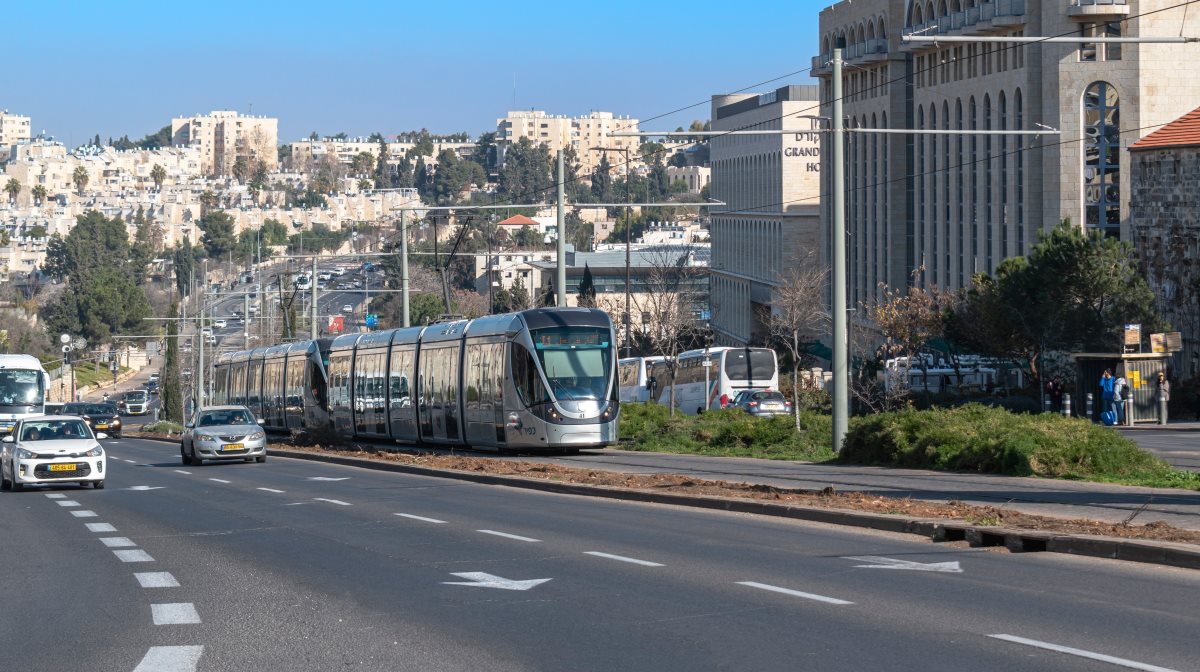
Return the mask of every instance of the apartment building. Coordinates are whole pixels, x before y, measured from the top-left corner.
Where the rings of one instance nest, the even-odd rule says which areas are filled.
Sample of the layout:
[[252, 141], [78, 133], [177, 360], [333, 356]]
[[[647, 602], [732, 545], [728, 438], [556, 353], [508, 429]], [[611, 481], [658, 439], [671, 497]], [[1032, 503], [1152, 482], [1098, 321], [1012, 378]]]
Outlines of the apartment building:
[[278, 166], [278, 118], [242, 115], [234, 111], [223, 110], [210, 112], [206, 115], [173, 118], [171, 122], [172, 145], [194, 146], [200, 150], [205, 174], [211, 177], [222, 177], [232, 175], [234, 166], [238, 158], [242, 158], [251, 166], [260, 160], [272, 171]]
[[[572, 147], [578, 156], [580, 174], [590, 173], [598, 166], [604, 153], [599, 148], [608, 148], [608, 159], [613, 168], [613, 175], [624, 175], [627, 169], [636, 169], [641, 163], [636, 151], [642, 140], [636, 137], [612, 137], [611, 133], [638, 131], [638, 119], [614, 116], [611, 112], [592, 112], [583, 116], [548, 115], [543, 111], [525, 111], [509, 111], [505, 118], [497, 119], [497, 143], [503, 164], [503, 154], [507, 147], [524, 137], [535, 143], [546, 144], [553, 156], [558, 150]], [[625, 167], [625, 153], [627, 149], [633, 166]]]
[[[288, 144], [292, 160], [292, 165], [298, 168], [311, 166], [329, 156], [333, 156], [340, 164], [351, 165], [359, 154], [366, 153], [377, 159], [379, 152], [379, 143], [362, 138], [344, 139], [302, 140]], [[452, 142], [434, 140], [432, 154], [423, 158], [427, 164], [436, 163], [436, 157], [445, 149], [453, 150], [461, 159], [473, 155], [477, 146], [475, 142]], [[398, 163], [410, 154], [416, 143], [410, 142], [387, 142], [388, 162]], [[410, 159], [415, 163], [416, 157]]]
[[85, 194], [116, 194], [150, 190], [154, 185], [151, 175], [154, 165], [162, 166], [165, 171], [164, 185], [191, 183], [202, 176], [202, 166], [200, 149], [187, 147], [173, 147], [150, 150], [116, 150], [110, 147], [100, 148], [89, 148], [71, 154], [62, 143], [35, 138], [12, 145], [13, 153], [4, 170], [4, 181], [15, 179], [24, 187], [18, 198], [18, 205], [33, 205], [32, 189], [36, 184], [46, 188], [47, 199], [53, 199], [61, 194], [75, 194], [74, 172], [81, 165], [87, 172], [88, 178]]
[[680, 181], [687, 185], [688, 192], [694, 194], [700, 194], [705, 187], [709, 186], [711, 179], [711, 168], [707, 166], [685, 166], [681, 167], [667, 166], [667, 177], [670, 184]]
[[[1186, 8], [1170, 0], [1069, 0], [1061, 3], [1020, 0], [845, 0], [820, 12], [820, 54], [812, 59], [813, 72], [821, 81], [822, 115], [832, 114], [832, 48], [843, 46], [843, 111], [850, 127], [956, 131], [1049, 130], [1046, 135], [988, 135], [847, 133], [846, 151], [848, 295], [852, 307], [880, 298], [879, 283], [900, 288], [913, 281], [953, 289], [969, 286], [974, 272], [993, 273], [1004, 259], [1026, 254], [1042, 232], [1068, 219], [1076, 225], [1129, 240], [1130, 157], [1123, 150], [1154, 129], [1200, 104], [1200, 80], [1190, 75], [1200, 54], [1198, 44], [901, 42], [901, 35], [974, 37], [993, 36], [1168, 36], [1181, 34]], [[822, 255], [829, 260], [832, 202], [822, 203]], [[831, 179], [826, 151], [821, 172], [825, 191]]]
[[31, 137], [31, 117], [14, 114], [5, 109], [0, 111], [0, 162], [8, 161], [11, 151], [11, 146], [23, 141], [28, 141]]
[[710, 233], [712, 244], [711, 287], [712, 327], [717, 345], [741, 345], [764, 342], [782, 271], [798, 264], [819, 263], [820, 145], [817, 86], [792, 86], [761, 94], [736, 94], [712, 96], [712, 130], [789, 131], [776, 134], [714, 136], [711, 141], [711, 197], [725, 203], [711, 211]]

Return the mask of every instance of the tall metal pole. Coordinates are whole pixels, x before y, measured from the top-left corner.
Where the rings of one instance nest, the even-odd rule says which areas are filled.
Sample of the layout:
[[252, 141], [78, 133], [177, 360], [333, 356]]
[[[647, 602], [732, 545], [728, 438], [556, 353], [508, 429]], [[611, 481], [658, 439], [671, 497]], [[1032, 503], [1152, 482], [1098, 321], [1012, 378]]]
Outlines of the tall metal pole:
[[204, 291], [201, 295], [198, 305], [199, 309], [198, 314], [199, 319], [198, 324], [198, 328], [200, 336], [200, 343], [198, 353], [199, 360], [197, 373], [198, 377], [198, 399], [195, 405], [196, 408], [203, 406], [205, 402], [206, 379], [205, 372], [205, 359], [204, 355], [206, 342], [206, 339], [203, 333], [204, 323], [204, 305], [203, 301], [204, 297], [207, 293], [207, 258], [204, 261], [204, 271], [202, 275], [202, 281], [204, 285]]
[[248, 351], [250, 348], [250, 332], [250, 317], [249, 310], [250, 296], [248, 291], [243, 294], [244, 306], [242, 315], [244, 331], [245, 346]]
[[832, 195], [833, 199], [832, 245], [833, 249], [832, 281], [832, 337], [833, 343], [832, 448], [835, 453], [840, 453], [848, 427], [848, 386], [849, 382], [847, 329], [845, 187], [843, 110], [842, 101], [842, 49], [834, 49], [832, 63], [832, 113], [833, 147], [831, 160], [833, 171]]
[[311, 339], [316, 340], [319, 336], [318, 313], [318, 290], [316, 278], [317, 278], [317, 259], [314, 255], [312, 259], [311, 272], [311, 286], [310, 329]]
[[564, 152], [560, 148], [557, 152], [557, 220], [557, 237], [556, 252], [557, 256], [556, 271], [556, 306], [561, 307], [566, 307], [566, 268], [565, 263], [566, 259], [565, 226], [565, 183]]
[[[631, 207], [625, 207], [625, 328], [626, 357], [630, 357], [632, 344], [631, 335], [631, 326], [632, 322], [631, 307]], [[626, 193], [626, 202], [632, 204], [631, 166], [628, 146], [625, 151]]]
[[406, 213], [402, 209], [400, 217], [401, 275], [402, 315], [402, 325], [406, 328], [410, 326], [409, 299], [408, 243], [407, 238], [407, 234]]

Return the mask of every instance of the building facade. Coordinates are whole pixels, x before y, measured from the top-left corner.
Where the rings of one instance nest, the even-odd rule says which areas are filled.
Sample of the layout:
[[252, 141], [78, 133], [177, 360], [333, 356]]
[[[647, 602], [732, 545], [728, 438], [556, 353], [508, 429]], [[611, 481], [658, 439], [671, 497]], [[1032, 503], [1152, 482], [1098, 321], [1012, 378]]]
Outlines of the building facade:
[[[377, 159], [379, 152], [379, 143], [363, 138], [342, 139], [302, 140], [288, 144], [293, 167], [299, 168], [308, 168], [327, 157], [332, 157], [341, 164], [351, 165], [359, 154], [366, 153]], [[454, 142], [434, 140], [432, 154], [423, 158], [426, 164], [436, 164], [437, 157], [444, 149], [449, 149], [457, 153], [461, 159], [473, 154], [477, 146], [474, 142]], [[398, 163], [406, 157], [417, 144], [413, 142], [386, 142], [389, 163]], [[410, 159], [415, 163], [416, 157]]]
[[710, 142], [711, 171], [710, 196], [726, 204], [711, 211], [710, 235], [712, 243], [711, 286], [712, 329], [718, 345], [741, 345], [764, 342], [781, 272], [797, 264], [819, 263], [820, 145], [817, 86], [787, 86], [762, 95], [735, 94], [712, 97], [712, 130], [717, 131], [756, 130], [793, 132], [776, 134], [714, 136]]
[[711, 179], [711, 168], [707, 166], [687, 166], [679, 167], [669, 165], [666, 169], [669, 183], [673, 184], [678, 180], [687, 185], [688, 193], [700, 194], [705, 187], [709, 186]]
[[641, 163], [636, 151], [642, 140], [637, 137], [611, 137], [613, 132], [636, 132], [639, 128], [637, 119], [615, 116], [610, 112], [592, 112], [583, 116], [548, 115], [543, 111], [509, 111], [505, 117], [497, 120], [497, 144], [503, 164], [503, 154], [507, 147], [524, 137], [535, 143], [546, 144], [552, 156], [560, 149], [573, 148], [578, 158], [580, 173], [585, 175], [594, 171], [599, 164], [604, 153], [596, 148], [603, 147], [613, 151], [607, 152], [614, 175], [624, 175], [627, 169], [624, 151], [629, 150], [631, 169], [637, 168]]
[[171, 122], [172, 144], [176, 146], [194, 146], [200, 150], [205, 174], [211, 177], [223, 177], [233, 174], [236, 162], [241, 157], [251, 168], [261, 160], [270, 172], [278, 167], [278, 118], [242, 115], [234, 111], [223, 110], [190, 117], [174, 118]]
[[28, 141], [31, 137], [31, 117], [13, 114], [6, 110], [0, 110], [0, 162], [8, 161], [11, 150], [11, 146], [23, 141]]
[[[1041, 233], [1063, 221], [1129, 239], [1130, 157], [1122, 150], [1156, 127], [1181, 115], [1200, 102], [1200, 82], [1186, 74], [1200, 55], [1200, 44], [903, 42], [900, 36], [1161, 36], [1179, 34], [1184, 9], [1167, 0], [1072, 0], [1063, 3], [1012, 0], [844, 0], [820, 13], [820, 54], [813, 59], [814, 74], [821, 79], [822, 115], [832, 113], [832, 50], [843, 46], [843, 105], [848, 127], [846, 146], [846, 211], [849, 299], [853, 307], [879, 299], [881, 283], [895, 288], [914, 282], [952, 289], [969, 286], [974, 272], [993, 273], [1005, 258], [1025, 255]], [[853, 131], [855, 127], [952, 131], [1059, 131], [1042, 135], [884, 134]], [[822, 205], [822, 252], [829, 258], [832, 202]], [[832, 176], [823, 169], [826, 191]]]

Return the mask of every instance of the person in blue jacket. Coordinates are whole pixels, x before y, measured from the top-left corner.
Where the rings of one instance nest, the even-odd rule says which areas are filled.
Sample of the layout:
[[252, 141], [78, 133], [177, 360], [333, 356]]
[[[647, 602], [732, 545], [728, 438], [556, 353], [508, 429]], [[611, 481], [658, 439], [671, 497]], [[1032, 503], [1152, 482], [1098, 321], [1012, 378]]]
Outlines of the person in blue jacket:
[[1112, 412], [1116, 416], [1115, 400], [1114, 395], [1115, 380], [1112, 375], [1111, 370], [1105, 369], [1100, 380], [1100, 385], [1102, 392], [1102, 396], [1101, 413]]

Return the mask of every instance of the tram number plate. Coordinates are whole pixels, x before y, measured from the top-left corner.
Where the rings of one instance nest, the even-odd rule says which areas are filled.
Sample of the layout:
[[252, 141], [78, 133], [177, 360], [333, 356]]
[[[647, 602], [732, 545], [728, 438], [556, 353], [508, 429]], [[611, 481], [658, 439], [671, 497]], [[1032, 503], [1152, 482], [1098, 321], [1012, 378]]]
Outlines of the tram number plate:
[[226, 444], [222, 446], [222, 451], [229, 451], [242, 450], [244, 447], [244, 445], [240, 443], [236, 443], [234, 444]]
[[53, 464], [49, 466], [49, 471], [72, 471], [76, 470], [76, 464]]

